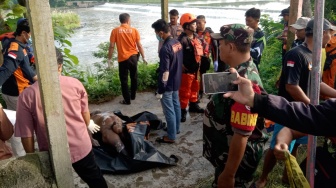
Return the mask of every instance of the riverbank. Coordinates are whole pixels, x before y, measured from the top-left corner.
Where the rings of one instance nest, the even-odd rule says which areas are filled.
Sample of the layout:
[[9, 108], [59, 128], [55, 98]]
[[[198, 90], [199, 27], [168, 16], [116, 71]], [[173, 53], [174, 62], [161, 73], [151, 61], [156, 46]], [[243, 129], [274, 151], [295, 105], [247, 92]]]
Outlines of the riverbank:
[[[117, 3], [107, 3], [90, 8], [78, 9], [70, 9], [79, 15], [81, 23], [86, 26], [76, 30], [69, 40], [73, 43], [72, 53], [79, 58], [79, 64], [85, 68], [87, 67], [92, 68], [94, 63], [103, 60], [93, 57], [92, 53], [98, 50], [98, 44], [109, 41], [110, 34], [112, 29], [120, 25], [118, 17], [120, 13], [130, 13], [132, 26], [138, 29], [141, 38], [141, 42], [144, 49], [147, 62], [154, 63], [158, 62], [157, 46], [158, 44], [155, 34], [151, 26], [157, 19], [161, 18], [161, 7], [159, 3], [153, 4], [118, 3]], [[270, 1], [252, 1], [243, 5], [242, 6], [241, 1], [237, 0], [238, 1], [230, 1], [231, 3], [226, 6], [212, 6], [212, 2], [219, 2], [217, 1], [210, 1], [202, 6], [196, 1], [174, 2], [169, 2], [169, 6], [168, 9], [177, 9], [181, 15], [184, 13], [190, 12], [196, 15], [204, 14], [207, 21], [206, 26], [212, 28], [215, 32], [219, 31], [219, 27], [227, 23], [241, 23], [245, 24], [245, 19], [244, 15], [247, 9], [254, 7], [262, 9], [262, 14], [269, 14], [271, 19], [280, 20], [279, 13], [284, 8], [288, 7], [288, 1], [284, 2]]]
[[52, 21], [54, 26], [59, 26], [64, 27], [67, 29], [73, 29], [80, 28], [81, 26], [80, 19], [79, 15], [72, 11], [66, 9], [60, 10], [56, 10], [51, 11]]

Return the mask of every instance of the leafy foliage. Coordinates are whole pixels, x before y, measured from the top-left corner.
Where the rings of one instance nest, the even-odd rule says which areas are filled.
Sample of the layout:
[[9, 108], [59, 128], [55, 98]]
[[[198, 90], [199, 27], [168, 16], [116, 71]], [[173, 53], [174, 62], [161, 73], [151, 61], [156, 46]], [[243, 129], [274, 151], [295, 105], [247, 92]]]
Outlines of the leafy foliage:
[[[94, 63], [95, 70], [91, 69], [81, 73], [84, 73], [78, 77], [77, 77], [83, 84], [87, 91], [89, 95], [89, 103], [99, 103], [107, 101], [112, 99], [117, 96], [121, 95], [121, 89], [119, 77], [118, 67], [115, 63], [110, 69], [106, 69], [107, 65], [107, 53], [108, 55], [109, 42], [105, 42], [98, 45], [98, 51], [94, 52], [93, 56], [100, 59], [102, 61]], [[138, 68], [138, 91], [145, 91], [156, 88], [156, 70], [158, 66], [157, 64], [153, 64], [145, 65], [143, 63], [139, 63]], [[116, 56], [112, 57], [113, 62], [116, 62]]]
[[283, 26], [281, 23], [276, 23], [267, 15], [263, 15], [260, 21], [264, 32], [267, 39], [267, 45], [263, 52], [260, 67], [260, 73], [264, 88], [268, 93], [277, 94], [277, 89], [275, 84], [278, 79], [280, 75], [282, 58], [282, 54], [281, 50], [282, 42], [275, 38], [282, 32]]
[[79, 28], [80, 26], [80, 20], [79, 15], [71, 11], [52, 11], [52, 17], [53, 25], [56, 26], [61, 26], [66, 28], [67, 29], [72, 29]]
[[[26, 8], [16, 3], [15, 1], [11, 0], [2, 0], [1, 2], [0, 0], [0, 34], [13, 31], [16, 29], [16, 25], [17, 21], [20, 17], [23, 17], [23, 15], [26, 11]], [[7, 14], [4, 17], [4, 19], [1, 15], [2, 15], [4, 10], [9, 10]]]
[[[324, 13], [324, 17], [330, 21], [331, 21], [335, 22], [336, 20], [336, 5], [335, 0], [325, 0]], [[311, 0], [312, 4], [311, 2], [313, 8], [312, 8], [314, 12], [315, 0]]]
[[263, 33], [264, 31], [266, 38], [267, 46], [268, 48], [268, 45], [273, 43], [272, 39], [281, 34], [281, 33], [283, 29], [283, 24], [282, 24], [278, 22], [274, 22], [272, 18], [269, 15], [265, 14], [261, 16], [260, 23], [262, 27]]
[[78, 72], [78, 67], [79, 61], [77, 57], [71, 54], [71, 52], [70, 48], [72, 47], [72, 43], [65, 38], [69, 33], [63, 33], [65, 29], [66, 28], [60, 27], [54, 27], [55, 41], [59, 44], [59, 48], [62, 53], [64, 58], [63, 67], [63, 74], [66, 75], [71, 75], [75, 77], [77, 77], [81, 74], [79, 70]]
[[[84, 73], [78, 69], [78, 67], [79, 61], [77, 57], [71, 54], [71, 50], [72, 44], [67, 38], [68, 38], [74, 33], [73, 30], [74, 28], [79, 27], [79, 17], [77, 14], [70, 12], [54, 12], [56, 11], [52, 12], [52, 20], [54, 35], [54, 39], [64, 57], [63, 70], [63, 74], [66, 75], [70, 75], [74, 77], [80, 77]], [[68, 24], [70, 19], [71, 20], [78, 24]]]
[[331, 21], [335, 22], [336, 20], [336, 5], [335, 0], [325, 0], [325, 7], [324, 5], [325, 11], [324, 9], [325, 13], [325, 18]]

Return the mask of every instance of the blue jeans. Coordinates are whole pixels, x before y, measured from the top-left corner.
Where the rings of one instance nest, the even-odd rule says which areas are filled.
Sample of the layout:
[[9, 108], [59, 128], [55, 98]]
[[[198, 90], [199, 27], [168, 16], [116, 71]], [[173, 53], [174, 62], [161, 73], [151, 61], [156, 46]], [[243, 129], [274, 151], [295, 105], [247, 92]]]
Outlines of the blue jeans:
[[167, 91], [163, 93], [161, 101], [162, 108], [166, 119], [167, 127], [168, 138], [172, 140], [176, 140], [176, 135], [180, 128], [181, 110], [180, 106], [179, 97], [178, 91]]

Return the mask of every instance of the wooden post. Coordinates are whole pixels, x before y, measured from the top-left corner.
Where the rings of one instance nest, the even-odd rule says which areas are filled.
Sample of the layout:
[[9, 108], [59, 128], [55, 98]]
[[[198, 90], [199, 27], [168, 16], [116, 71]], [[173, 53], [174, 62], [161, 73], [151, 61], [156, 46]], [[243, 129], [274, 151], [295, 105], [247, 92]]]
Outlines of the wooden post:
[[295, 38], [295, 29], [291, 28], [290, 25], [294, 24], [299, 17], [301, 17], [302, 13], [302, 1], [304, 0], [291, 0], [290, 3], [290, 11], [289, 16], [288, 29], [287, 40], [286, 51], [288, 52], [291, 48], [293, 42]]
[[168, 0], [161, 0], [161, 15], [162, 19], [163, 19], [168, 22], [169, 22], [168, 19]]
[[[313, 35], [313, 41], [314, 41], [313, 45], [312, 64], [310, 84], [310, 90], [309, 95], [311, 104], [315, 105], [319, 104], [320, 85], [321, 77], [321, 59], [322, 43], [324, 16], [324, 12], [325, 0], [315, 0], [314, 22]], [[306, 169], [306, 175], [311, 187], [314, 187], [315, 164], [316, 146], [316, 136], [309, 135], [308, 138], [307, 160]]]
[[49, 0], [27, 0], [26, 2], [33, 39], [33, 43], [36, 62], [42, 103], [50, 147], [49, 153], [56, 181], [57, 186], [61, 188], [64, 187], [74, 187], [74, 184], [72, 172], [72, 165], [70, 160], [69, 151], [66, 128], [59, 82], [59, 76], [57, 70], [56, 55], [55, 50], [53, 28], [52, 30], [51, 14]]

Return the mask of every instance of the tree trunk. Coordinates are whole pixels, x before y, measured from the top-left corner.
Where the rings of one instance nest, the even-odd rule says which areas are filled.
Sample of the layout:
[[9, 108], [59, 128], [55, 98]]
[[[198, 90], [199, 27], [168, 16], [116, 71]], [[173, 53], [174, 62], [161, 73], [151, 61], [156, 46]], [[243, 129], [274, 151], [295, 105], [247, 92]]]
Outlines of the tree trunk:
[[303, 0], [302, 9], [302, 16], [311, 18], [312, 16], [312, 11], [311, 0]]

